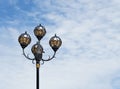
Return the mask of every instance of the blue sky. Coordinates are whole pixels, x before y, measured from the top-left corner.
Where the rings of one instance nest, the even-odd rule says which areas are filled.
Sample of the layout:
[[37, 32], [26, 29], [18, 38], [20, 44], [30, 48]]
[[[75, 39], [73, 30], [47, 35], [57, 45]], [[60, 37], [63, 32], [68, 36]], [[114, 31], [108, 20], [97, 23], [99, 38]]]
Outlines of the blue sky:
[[0, 76], [0, 89], [35, 89], [35, 75], [36, 77], [35, 70], [35, 65], [32, 64], [32, 62], [24, 58], [22, 54], [22, 50], [18, 42], [18, 36], [22, 33], [26, 31], [30, 34], [32, 38], [32, 42], [26, 49], [26, 53], [29, 53], [31, 58], [33, 56], [30, 50], [32, 46], [37, 40], [33, 33], [34, 28], [41, 23], [41, 24], [45, 26], [47, 33], [41, 42], [46, 52], [43, 57], [46, 58], [53, 53], [53, 52], [48, 43], [51, 36], [53, 36], [55, 33], [62, 38], [63, 43], [61, 47], [58, 51], [55, 59], [48, 62], [41, 66], [40, 71], [40, 88], [43, 89], [120, 89], [120, 29], [120, 0], [42, 0], [0, 0], [0, 49], [1, 49], [0, 54], [0, 71], [1, 69]]

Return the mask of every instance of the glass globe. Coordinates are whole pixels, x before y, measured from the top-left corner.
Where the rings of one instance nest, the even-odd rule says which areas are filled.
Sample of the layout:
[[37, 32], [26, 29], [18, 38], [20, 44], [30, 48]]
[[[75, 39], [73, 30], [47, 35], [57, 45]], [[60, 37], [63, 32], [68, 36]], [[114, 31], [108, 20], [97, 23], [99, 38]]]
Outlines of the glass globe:
[[29, 34], [28, 35], [26, 31], [25, 33], [21, 34], [18, 39], [18, 40], [20, 44], [23, 49], [29, 45], [31, 41], [31, 38]]

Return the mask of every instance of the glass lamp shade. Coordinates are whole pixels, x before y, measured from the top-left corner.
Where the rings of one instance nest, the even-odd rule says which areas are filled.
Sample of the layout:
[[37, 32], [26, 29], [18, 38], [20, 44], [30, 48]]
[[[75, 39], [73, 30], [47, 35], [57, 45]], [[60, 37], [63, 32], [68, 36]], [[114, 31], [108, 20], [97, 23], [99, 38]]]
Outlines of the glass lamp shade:
[[31, 41], [31, 38], [29, 34], [28, 35], [26, 31], [25, 33], [21, 34], [18, 39], [18, 40], [20, 44], [23, 49], [29, 45]]
[[34, 55], [37, 54], [42, 54], [43, 52], [43, 48], [38, 41], [37, 43], [32, 46], [31, 50]]
[[39, 26], [35, 27], [34, 32], [35, 35], [39, 41], [41, 40], [46, 33], [46, 31], [44, 27], [40, 24]]
[[57, 35], [56, 37], [56, 33], [55, 36], [54, 36], [50, 39], [49, 43], [51, 47], [54, 51], [55, 52], [58, 50], [62, 43], [62, 41]]

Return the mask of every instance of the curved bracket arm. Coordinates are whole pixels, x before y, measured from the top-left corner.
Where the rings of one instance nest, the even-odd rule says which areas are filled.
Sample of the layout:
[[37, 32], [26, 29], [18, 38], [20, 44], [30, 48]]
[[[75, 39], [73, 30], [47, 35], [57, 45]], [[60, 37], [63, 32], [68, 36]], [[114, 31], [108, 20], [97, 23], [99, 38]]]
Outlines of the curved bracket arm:
[[36, 60], [34, 58], [30, 58], [27, 54], [26, 56], [25, 52], [23, 48], [23, 54], [25, 57], [26, 58], [30, 60]]
[[54, 58], [55, 58], [56, 53], [55, 51], [52, 57], [48, 56], [50, 57], [46, 60], [44, 59], [41, 60], [44, 61], [49, 61], [53, 59]]

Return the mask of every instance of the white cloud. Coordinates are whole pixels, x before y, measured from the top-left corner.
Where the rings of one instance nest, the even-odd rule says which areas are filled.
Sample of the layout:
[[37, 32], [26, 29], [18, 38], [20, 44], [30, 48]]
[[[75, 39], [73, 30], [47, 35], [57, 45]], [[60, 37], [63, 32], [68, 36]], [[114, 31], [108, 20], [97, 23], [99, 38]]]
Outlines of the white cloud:
[[[119, 39], [120, 41], [119, 34], [120, 34], [119, 27], [117, 27], [119, 21], [120, 21], [118, 17], [116, 16], [119, 16], [118, 8], [119, 10], [118, 4], [112, 0], [109, 4], [108, 1], [98, 1], [93, 0], [88, 2], [87, 0], [76, 3], [76, 1], [62, 1], [46, 2], [50, 4], [45, 5], [46, 8], [51, 6], [52, 10], [48, 10], [48, 12], [52, 12], [45, 15], [49, 20], [54, 22], [57, 24], [56, 25], [53, 30], [56, 30], [56, 34], [57, 32], [61, 35], [63, 42], [62, 48], [63, 50], [62, 59], [67, 60], [67, 61], [72, 60], [71, 62], [77, 60], [79, 60], [76, 62], [72, 64], [74, 65], [71, 69], [71, 65], [69, 65], [71, 71], [69, 70], [68, 74], [65, 72], [61, 72], [63, 73], [62, 77], [66, 76], [65, 77], [63, 81], [55, 83], [52, 85], [57, 85], [52, 87], [56, 88], [61, 87], [59, 88], [64, 88], [64, 83], [67, 88], [74, 89], [76, 88], [81, 89], [79, 88], [86, 89], [113, 89], [111, 82], [114, 77], [116, 72], [119, 71], [119, 62], [118, 62], [120, 50], [119, 52], [119, 43], [120, 45]], [[84, 60], [88, 62], [82, 66], [78, 64], [77, 68], [75, 67], [80, 60]], [[63, 15], [59, 13], [56, 12], [58, 11], [63, 12]], [[75, 74], [71, 72], [77, 72], [78, 75], [73, 75]], [[91, 64], [92, 65], [88, 66], [87, 66], [90, 62]], [[64, 69], [64, 65], [63, 68], [59, 68], [62, 70]], [[59, 83], [62, 84], [63, 82], [63, 85], [59, 85]], [[68, 78], [67, 80], [67, 76], [71, 76]], [[39, 7], [40, 6], [41, 9], [41, 7], [38, 2]], [[79, 8], [81, 5], [81, 9]], [[82, 8], [83, 6], [83, 10], [81, 10]], [[67, 65], [65, 65], [66, 69]], [[72, 76], [74, 76], [73, 80]], [[101, 60], [98, 62], [96, 61]], [[56, 6], [54, 4], [55, 2]], [[50, 80], [52, 79], [47, 79]], [[55, 80], [58, 81], [60, 80]]]
[[119, 60], [113, 61], [115, 60], [105, 60], [89, 61], [80, 61], [79, 59], [75, 59], [67, 60], [67, 59], [63, 61], [53, 61], [54, 65], [53, 67], [53, 64], [48, 65], [48, 64], [42, 67], [41, 70], [41, 86], [43, 86], [43, 88], [58, 88], [58, 89], [62, 88], [66, 88], [75, 89], [73, 88], [81, 89], [79, 88], [88, 89], [86, 88], [93, 89], [101, 89], [103, 86], [103, 89], [112, 89], [111, 83], [111, 79], [113, 79], [116, 75], [116, 71], [119, 70]]
[[[42, 1], [42, 5], [39, 0], [35, 0], [34, 3], [37, 7], [32, 10], [36, 13], [24, 11], [21, 11], [29, 17], [34, 17], [33, 22], [39, 23], [39, 15], [46, 20], [54, 24], [55, 25], [47, 24], [46, 29], [48, 33], [45, 39], [56, 33], [60, 36], [63, 42], [62, 46], [58, 52], [55, 59], [50, 62], [45, 63], [45, 65], [41, 66], [40, 75], [40, 85], [42, 89], [80, 89], [116, 89], [120, 87], [118, 84], [120, 79], [119, 80], [120, 63], [119, 59], [120, 49], [119, 45], [120, 45], [120, 29], [119, 25], [120, 19], [119, 20], [120, 11], [119, 13], [120, 5], [119, 7], [120, 1], [118, 0], [109, 0], [111, 1], [105, 0], [104, 1], [98, 0], [71, 0], [67, 1], [63, 0], [59, 0], [55, 1], [51, 0], [46, 0]], [[9, 68], [4, 70], [0, 67], [2, 74], [0, 74], [0, 78], [6, 78], [0, 87], [0, 88], [11, 89], [15, 86], [21, 86], [17, 89], [27, 89], [25, 88], [33, 89], [35, 85], [35, 73], [34, 66], [20, 54], [20, 48], [16, 47], [11, 48], [8, 46], [1, 43], [0, 47], [3, 51], [0, 52], [4, 54], [0, 56], [4, 59], [1, 64], [3, 66], [9, 66]], [[9, 32], [10, 38], [6, 35], [2, 34], [1, 37], [5, 39], [7, 38], [16, 41], [17, 36], [18, 36], [21, 29], [18, 31], [19, 27], [15, 28], [8, 27], [6, 28]], [[42, 44], [48, 48], [49, 44], [47, 42]], [[31, 24], [30, 27], [22, 27], [26, 29], [31, 29]], [[13, 60], [11, 61], [6, 63], [7, 59]], [[9, 70], [9, 76], [6, 74]], [[32, 33], [32, 29], [28, 31]], [[7, 49], [7, 57], [5, 54]], [[7, 84], [10, 88], [5, 86]], [[39, 10], [43, 12], [42, 14]], [[7, 30], [1, 28], [5, 31]], [[28, 17], [26, 20], [28, 21]], [[35, 42], [34, 38], [33, 39]]]

